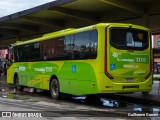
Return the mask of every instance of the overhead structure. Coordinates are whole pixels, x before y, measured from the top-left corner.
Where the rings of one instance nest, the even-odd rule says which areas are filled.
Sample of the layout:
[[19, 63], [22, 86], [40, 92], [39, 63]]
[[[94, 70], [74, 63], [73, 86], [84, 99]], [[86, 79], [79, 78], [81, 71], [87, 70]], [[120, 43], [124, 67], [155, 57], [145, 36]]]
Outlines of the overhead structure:
[[75, 28], [98, 23], [103, 22], [116, 22], [131, 23], [148, 27], [151, 29], [153, 34], [160, 33], [160, 7], [160, 0], [57, 0], [37, 7], [26, 10], [13, 14], [0, 18], [0, 49], [5, 48], [10, 44], [18, 40], [25, 40], [40, 36], [44, 33], [55, 31], [67, 28]]

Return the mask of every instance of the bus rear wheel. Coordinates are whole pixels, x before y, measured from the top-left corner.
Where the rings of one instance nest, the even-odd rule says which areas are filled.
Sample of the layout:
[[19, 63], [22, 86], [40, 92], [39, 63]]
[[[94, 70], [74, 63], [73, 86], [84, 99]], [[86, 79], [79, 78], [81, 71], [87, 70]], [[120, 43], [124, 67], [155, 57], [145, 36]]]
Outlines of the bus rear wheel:
[[148, 95], [150, 93], [148, 92], [142, 92], [142, 95]]
[[52, 98], [57, 100], [61, 98], [60, 89], [59, 85], [59, 81], [58, 80], [54, 78], [54, 80], [53, 78], [50, 84], [50, 90], [51, 96]]

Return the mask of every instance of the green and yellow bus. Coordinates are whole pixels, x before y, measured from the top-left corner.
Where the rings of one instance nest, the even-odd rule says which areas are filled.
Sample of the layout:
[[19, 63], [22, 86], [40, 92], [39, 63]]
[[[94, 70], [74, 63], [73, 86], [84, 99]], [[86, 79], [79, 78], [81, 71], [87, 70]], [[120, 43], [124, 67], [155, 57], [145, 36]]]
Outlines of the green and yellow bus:
[[14, 84], [17, 86], [26, 86], [50, 91], [53, 98], [58, 100], [61, 96], [61, 93], [65, 93], [73, 95], [91, 95], [111, 93], [145, 92], [149, 92], [152, 87], [152, 78], [151, 74], [152, 70], [151, 49], [151, 35], [150, 30], [144, 27], [130, 24], [110, 23], [101, 23], [94, 25], [76, 29], [77, 28], [72, 28], [47, 34], [35, 39], [24, 41], [20, 41], [15, 43], [11, 45], [11, 54], [13, 54], [12, 61], [13, 61], [12, 65], [8, 68], [7, 73], [7, 82], [10, 84]]

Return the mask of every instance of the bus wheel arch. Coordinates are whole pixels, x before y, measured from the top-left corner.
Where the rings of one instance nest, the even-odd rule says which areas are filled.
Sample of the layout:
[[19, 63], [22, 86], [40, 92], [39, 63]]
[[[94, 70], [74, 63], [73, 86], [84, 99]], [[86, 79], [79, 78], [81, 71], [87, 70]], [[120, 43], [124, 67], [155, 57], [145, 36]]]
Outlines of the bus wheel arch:
[[17, 73], [15, 73], [14, 76], [14, 84], [17, 90], [21, 89], [20, 88], [19, 81], [19, 77]]
[[14, 75], [14, 77], [13, 81], [14, 85], [17, 83], [18, 75], [16, 72]]
[[60, 87], [58, 78], [54, 75], [52, 75], [50, 79], [50, 82], [49, 87], [50, 93], [52, 98], [57, 100], [61, 98]]

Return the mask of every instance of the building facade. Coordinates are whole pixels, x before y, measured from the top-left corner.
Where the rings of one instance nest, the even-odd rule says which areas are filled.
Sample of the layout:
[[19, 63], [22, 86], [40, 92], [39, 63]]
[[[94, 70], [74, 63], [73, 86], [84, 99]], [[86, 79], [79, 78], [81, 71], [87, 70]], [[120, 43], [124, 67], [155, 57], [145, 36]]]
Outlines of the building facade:
[[156, 78], [160, 78], [160, 35], [153, 35], [152, 40], [153, 54], [153, 75], [154, 73], [153, 77]]

